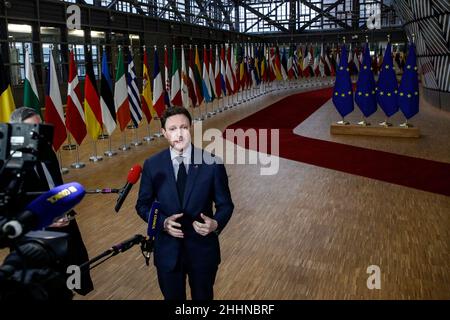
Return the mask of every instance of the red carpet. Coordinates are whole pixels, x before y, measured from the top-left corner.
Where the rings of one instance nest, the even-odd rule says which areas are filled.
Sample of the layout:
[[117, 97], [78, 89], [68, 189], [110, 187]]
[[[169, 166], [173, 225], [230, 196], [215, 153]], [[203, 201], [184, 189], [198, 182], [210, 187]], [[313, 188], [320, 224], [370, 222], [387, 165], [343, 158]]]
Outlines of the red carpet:
[[[297, 94], [288, 97], [250, 116], [231, 125], [226, 129], [280, 129], [280, 157], [370, 178], [431, 192], [450, 196], [450, 164], [374, 150], [300, 136], [293, 133], [294, 129], [331, 98], [332, 89], [323, 89], [315, 91]], [[248, 149], [248, 145], [240, 145]]]

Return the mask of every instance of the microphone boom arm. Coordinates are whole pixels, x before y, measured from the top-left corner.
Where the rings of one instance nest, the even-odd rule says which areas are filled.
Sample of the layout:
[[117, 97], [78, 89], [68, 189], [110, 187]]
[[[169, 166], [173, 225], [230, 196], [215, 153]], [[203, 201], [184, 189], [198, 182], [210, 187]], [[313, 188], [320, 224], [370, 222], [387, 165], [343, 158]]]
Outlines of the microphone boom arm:
[[142, 253], [146, 261], [146, 265], [148, 266], [151, 253], [153, 250], [153, 241], [140, 234], [136, 234], [135, 236], [111, 247], [99, 255], [85, 262], [79, 266], [82, 271], [87, 269], [91, 270], [97, 266], [101, 264], [118, 254], [126, 251], [135, 245], [140, 244]]

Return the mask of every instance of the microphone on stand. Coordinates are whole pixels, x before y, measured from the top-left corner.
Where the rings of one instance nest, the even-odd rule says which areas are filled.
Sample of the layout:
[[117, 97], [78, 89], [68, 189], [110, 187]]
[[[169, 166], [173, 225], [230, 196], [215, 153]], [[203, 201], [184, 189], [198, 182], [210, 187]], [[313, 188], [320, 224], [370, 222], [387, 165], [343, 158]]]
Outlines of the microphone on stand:
[[139, 179], [142, 171], [142, 167], [139, 165], [134, 165], [130, 170], [127, 177], [127, 182], [124, 187], [119, 193], [119, 196], [116, 203], [115, 210], [117, 212], [119, 211], [123, 203], [126, 198], [132, 187]]

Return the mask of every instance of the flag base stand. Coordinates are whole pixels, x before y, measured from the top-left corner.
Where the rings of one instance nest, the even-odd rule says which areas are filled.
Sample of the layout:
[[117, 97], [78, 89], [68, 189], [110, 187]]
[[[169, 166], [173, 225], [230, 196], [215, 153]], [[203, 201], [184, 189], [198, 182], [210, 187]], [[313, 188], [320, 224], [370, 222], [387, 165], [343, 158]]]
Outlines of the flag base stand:
[[78, 169], [84, 168], [85, 166], [86, 165], [82, 162], [80, 162], [79, 155], [78, 145], [75, 145], [76, 153], [76, 162], [75, 162], [71, 164], [71, 168]]
[[406, 128], [414, 128], [414, 126], [406, 121], [398, 126], [401, 126], [399, 127]]
[[113, 156], [117, 155], [117, 152], [112, 150], [111, 141], [111, 137], [109, 137], [109, 143], [108, 141], [109, 146], [109, 150], [106, 150], [104, 153], [105, 156], [109, 157], [113, 157]]
[[62, 149], [67, 151], [68, 150], [73, 150], [77, 147], [76, 146], [75, 144], [67, 144], [63, 146]]
[[118, 149], [118, 150], [123, 151], [127, 151], [131, 149], [129, 145], [123, 144], [125, 145], [120, 146]]
[[347, 125], [351, 124], [347, 121], [345, 121], [344, 119], [336, 122], [338, 125]]
[[330, 127], [330, 134], [335, 135], [346, 135], [369, 136], [388, 137], [411, 138], [420, 138], [420, 132], [419, 128], [415, 127], [405, 127], [393, 126], [389, 127], [377, 126], [363, 126], [355, 124], [350, 124], [346, 125], [334, 123]]
[[142, 143], [138, 137], [137, 131], [138, 127], [137, 126], [133, 126], [134, 134], [134, 141], [131, 142], [131, 145], [135, 147], [143, 145], [142, 144]]
[[121, 146], [117, 149], [121, 151], [126, 151], [130, 150], [130, 146], [126, 143], [126, 135], [125, 131], [122, 131], [122, 136], [123, 142], [122, 146]]
[[157, 138], [160, 138], [164, 135], [161, 133], [157, 132], [156, 134], [155, 132], [153, 136]]
[[385, 127], [392, 127], [392, 123], [390, 123], [386, 120], [384, 121], [379, 123], [380, 126]]
[[71, 168], [76, 169], [80, 169], [85, 167], [85, 164], [82, 162], [76, 162], [71, 164]]
[[358, 122], [358, 125], [363, 126], [371, 126], [371, 123], [370, 123], [365, 120], [361, 120], [363, 121]]
[[58, 153], [59, 163], [61, 175], [62, 173], [63, 175], [68, 173], [69, 171], [69, 169], [64, 167], [62, 167], [62, 159], [61, 150], [59, 150]]
[[143, 137], [143, 141], [147, 142], [147, 143], [154, 140], [154, 137], [151, 135], [150, 130], [150, 124], [147, 124], [147, 133], [148, 135]]
[[95, 163], [96, 162], [102, 161], [103, 159], [103, 157], [101, 156], [91, 156], [89, 159], [90, 161]]
[[103, 157], [102, 156], [98, 156], [97, 153], [97, 148], [96, 141], [91, 142], [93, 143], [94, 155], [89, 158], [90, 161], [95, 163], [103, 160]]
[[111, 150], [106, 150], [104, 153], [104, 155], [108, 157], [112, 157], [118, 154], [116, 153], [118, 152]]
[[62, 148], [64, 150], [72, 150], [76, 149], [76, 144], [73, 144], [71, 141], [71, 136], [70, 134], [66, 134], [68, 135], [68, 142], [65, 146], [64, 144]]

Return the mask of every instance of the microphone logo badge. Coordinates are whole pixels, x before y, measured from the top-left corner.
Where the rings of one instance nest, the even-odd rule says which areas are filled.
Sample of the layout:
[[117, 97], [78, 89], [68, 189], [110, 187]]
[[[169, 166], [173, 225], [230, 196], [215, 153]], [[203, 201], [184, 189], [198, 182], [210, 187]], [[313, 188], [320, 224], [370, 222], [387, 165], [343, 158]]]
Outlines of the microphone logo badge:
[[78, 192], [77, 188], [74, 186], [70, 186], [67, 188], [62, 190], [56, 194], [46, 199], [46, 200], [52, 204], [54, 204], [58, 201], [74, 193]]

